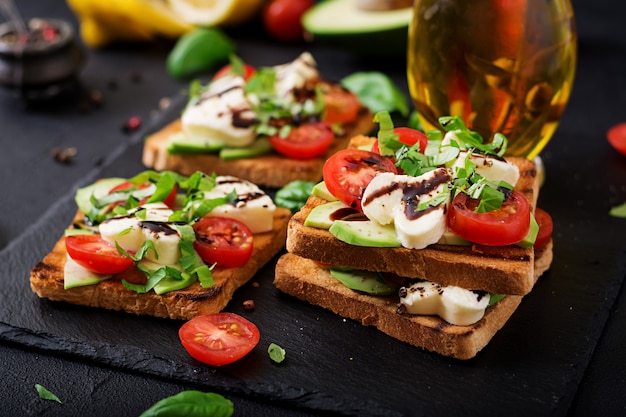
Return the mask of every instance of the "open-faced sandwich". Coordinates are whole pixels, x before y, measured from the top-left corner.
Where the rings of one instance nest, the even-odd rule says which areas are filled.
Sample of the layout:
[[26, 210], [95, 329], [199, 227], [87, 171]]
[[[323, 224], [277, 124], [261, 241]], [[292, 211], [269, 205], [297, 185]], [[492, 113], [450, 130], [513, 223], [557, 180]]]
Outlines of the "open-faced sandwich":
[[232, 64], [219, 71], [208, 85], [192, 84], [189, 101], [180, 118], [146, 138], [143, 153], [143, 164], [155, 170], [171, 170], [187, 175], [195, 171], [214, 172], [220, 175], [233, 175], [259, 185], [278, 188], [296, 180], [318, 182], [322, 176], [322, 167], [326, 158], [338, 150], [346, 147], [350, 137], [357, 134], [368, 134], [374, 126], [371, 112], [361, 104], [358, 97], [337, 83], [326, 81], [320, 75], [311, 53], [304, 53], [292, 62], [278, 66], [255, 68], [234, 58]]
[[375, 327], [397, 339], [440, 354], [461, 359], [473, 358], [485, 346], [510, 317], [541, 274], [549, 268], [552, 260], [552, 220], [546, 212], [536, 207], [539, 189], [536, 165], [527, 159], [502, 157], [506, 150], [506, 138], [497, 134], [490, 143], [484, 143], [480, 136], [468, 130], [459, 118], [442, 118], [440, 122], [447, 132], [431, 131], [426, 134], [407, 128], [394, 128], [388, 114], [376, 114], [381, 127], [377, 138], [355, 137], [348, 148], [329, 158], [324, 167], [324, 181], [318, 185], [304, 207], [290, 219], [287, 238], [287, 253], [280, 257], [276, 267], [275, 285], [284, 292], [347, 317]]
[[78, 190], [75, 197], [78, 209], [73, 223], [47, 256], [31, 270], [30, 286], [39, 297], [81, 305], [175, 319], [189, 319], [204, 314], [220, 312], [227, 304], [235, 291], [253, 277], [256, 272], [283, 248], [290, 211], [276, 206], [271, 198], [253, 183], [230, 176], [207, 175], [199, 172], [186, 176], [167, 171], [162, 172], [146, 171], [130, 179], [116, 178], [103, 179]]

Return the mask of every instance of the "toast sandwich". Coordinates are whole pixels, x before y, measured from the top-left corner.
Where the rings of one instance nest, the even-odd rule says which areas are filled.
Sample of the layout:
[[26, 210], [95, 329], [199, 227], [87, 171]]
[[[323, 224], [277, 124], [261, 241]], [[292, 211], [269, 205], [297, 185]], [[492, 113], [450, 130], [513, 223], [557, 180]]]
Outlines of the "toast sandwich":
[[[295, 180], [318, 182], [322, 176], [322, 167], [326, 158], [340, 149], [344, 149], [353, 135], [368, 134], [374, 127], [371, 112], [359, 102], [358, 98], [340, 85], [322, 79], [310, 54], [304, 53], [291, 63], [273, 67], [269, 71], [261, 69], [249, 78], [227, 75], [213, 80], [199, 98], [192, 96], [181, 117], [145, 138], [142, 160], [146, 167], [157, 170], [171, 170], [187, 175], [197, 171], [236, 176], [262, 186], [279, 188]], [[325, 149], [317, 150], [312, 154], [302, 154], [299, 149], [279, 149], [271, 139], [288, 128], [295, 131], [306, 125], [320, 125], [320, 121], [329, 128], [332, 123], [334, 136]], [[333, 107], [328, 103], [329, 97], [349, 98], [353, 114], [330, 120], [329, 113]], [[274, 83], [275, 93], [267, 97], [249, 85]], [[267, 106], [259, 104], [270, 102], [277, 108], [267, 112]]]
[[[347, 318], [356, 320], [367, 326], [372, 326], [397, 339], [423, 349], [459, 359], [471, 359], [486, 346], [499, 329], [505, 324], [542, 274], [549, 269], [552, 259], [552, 240], [536, 249], [531, 245], [490, 246], [467, 242], [460, 244], [443, 240], [422, 248], [358, 246], [339, 239], [326, 228], [306, 226], [307, 219], [314, 209], [328, 203], [326, 199], [313, 194], [302, 209], [291, 218], [288, 230], [286, 246], [288, 252], [277, 261], [274, 284], [283, 292]], [[477, 319], [452, 324], [455, 320], [445, 320], [435, 313], [409, 313], [400, 301], [406, 294], [434, 291], [442, 298], [444, 293], [451, 293], [450, 288], [468, 289], [472, 302], [485, 297], [490, 299], [489, 304]], [[518, 166], [520, 176], [514, 188], [523, 194], [533, 211], [537, 203], [539, 184], [535, 163], [523, 158], [507, 158], [508, 162]], [[363, 290], [368, 275], [376, 274], [375, 282], [366, 284], [373, 288], [387, 285], [388, 277], [394, 285], [387, 291], [375, 293]], [[343, 271], [366, 271], [356, 276], [361, 281], [359, 286], [351, 286], [340, 277]], [[360, 137], [351, 143], [350, 148], [360, 148], [376, 139]], [[332, 218], [340, 215], [336, 213], [327, 215]], [[423, 280], [433, 287], [427, 288]], [[455, 318], [453, 312], [447, 316]]]
[[[77, 203], [84, 208], [78, 210], [73, 223], [64, 236], [59, 239], [51, 251], [31, 270], [30, 285], [33, 292], [42, 298], [84, 306], [122, 311], [133, 314], [187, 320], [199, 315], [219, 312], [227, 305], [236, 290], [247, 282], [284, 247], [287, 224], [291, 214], [289, 210], [278, 207], [271, 207], [269, 212], [264, 214], [262, 231], [252, 233], [252, 253], [246, 263], [233, 267], [207, 264], [211, 281], [208, 285], [201, 279], [189, 280], [188, 276], [166, 276], [158, 283], [146, 289], [146, 280], [155, 279], [146, 277], [146, 269], [172, 271], [155, 264], [159, 259], [151, 261], [145, 258], [120, 272], [110, 273], [94, 273], [80, 266], [69, 256], [66, 241], [76, 236], [81, 236], [84, 228], [89, 232], [86, 236], [92, 236], [91, 232], [93, 221], [85, 221], [85, 197], [90, 200], [97, 193], [91, 185], [77, 192]], [[158, 202], [144, 205], [134, 210], [168, 210]], [[153, 225], [152, 232], [167, 227], [163, 221], [144, 221]], [[158, 245], [159, 235], [153, 241], [164, 259], [169, 250]], [[124, 235], [130, 235], [129, 231], [122, 231], [114, 238], [122, 247]], [[223, 178], [224, 184], [238, 180], [232, 177], [216, 177], [217, 185]], [[131, 218], [130, 213], [120, 217], [113, 217], [113, 221], [124, 221]], [[173, 263], [165, 268], [179, 267], [184, 263], [182, 259]], [[101, 190], [107, 180], [93, 184]], [[220, 220], [229, 215], [225, 209], [220, 212]], [[235, 204], [228, 203], [227, 207], [236, 212]], [[173, 250], [183, 252], [183, 245], [179, 242], [180, 249]], [[241, 192], [237, 199], [241, 203], [243, 196]], [[110, 190], [111, 182], [103, 189]], [[203, 262], [199, 262], [202, 268], [206, 267]], [[128, 229], [135, 226], [122, 225]], [[263, 205], [272, 205], [270, 200]], [[97, 227], [94, 235], [99, 236]], [[166, 288], [167, 281], [172, 287]], [[237, 218], [238, 214], [234, 214], [232, 218]], [[119, 183], [117, 178], [113, 183]], [[162, 240], [167, 238], [164, 234]]]

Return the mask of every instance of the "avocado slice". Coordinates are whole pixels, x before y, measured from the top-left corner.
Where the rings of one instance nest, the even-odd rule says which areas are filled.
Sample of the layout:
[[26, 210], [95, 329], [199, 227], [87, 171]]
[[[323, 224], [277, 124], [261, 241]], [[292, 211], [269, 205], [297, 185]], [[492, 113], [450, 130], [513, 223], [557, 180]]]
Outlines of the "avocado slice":
[[191, 139], [181, 131], [170, 136], [167, 150], [168, 154], [190, 154], [213, 153], [220, 151], [224, 146], [223, 142], [215, 140], [215, 141], [208, 140], [204, 141], [199, 141]]
[[339, 201], [333, 201], [314, 207], [304, 221], [305, 226], [329, 230], [334, 221], [344, 219], [349, 216], [357, 214], [361, 214], [357, 210], [350, 207], [344, 203]]
[[539, 226], [533, 214], [531, 212], [530, 217], [530, 227], [528, 232], [525, 238], [521, 241], [515, 245], [525, 248], [529, 248], [533, 246], [536, 240], [539, 230]]
[[339, 268], [330, 268], [330, 275], [350, 289], [374, 295], [392, 295], [397, 293], [399, 289], [399, 285], [387, 282], [383, 278], [380, 273], [360, 270], [347, 270]]
[[328, 0], [316, 4], [303, 14], [302, 23], [305, 31], [314, 41], [329, 44], [358, 53], [369, 56], [405, 56], [407, 47], [408, 27], [412, 17], [412, 7], [408, 7], [392, 10], [373, 11], [360, 9], [357, 5], [357, 0]]
[[219, 155], [222, 160], [229, 160], [256, 157], [271, 152], [273, 149], [268, 139], [264, 137], [259, 137], [251, 145], [244, 147], [239, 147], [235, 148], [225, 147], [220, 150]]
[[363, 221], [335, 220], [328, 231], [341, 241], [356, 246], [381, 247], [400, 247], [401, 245], [398, 239], [393, 225], [381, 225], [370, 220]]
[[112, 188], [127, 180], [113, 176], [112, 178], [105, 178], [97, 181], [85, 187], [78, 189], [75, 195], [75, 201], [81, 212], [86, 214], [90, 212], [93, 207], [91, 200], [92, 195], [98, 198], [107, 195]]
[[330, 193], [324, 181], [322, 181], [316, 184], [315, 184], [312, 190], [312, 195], [322, 198], [328, 201], [336, 201], [337, 199], [335, 196]]

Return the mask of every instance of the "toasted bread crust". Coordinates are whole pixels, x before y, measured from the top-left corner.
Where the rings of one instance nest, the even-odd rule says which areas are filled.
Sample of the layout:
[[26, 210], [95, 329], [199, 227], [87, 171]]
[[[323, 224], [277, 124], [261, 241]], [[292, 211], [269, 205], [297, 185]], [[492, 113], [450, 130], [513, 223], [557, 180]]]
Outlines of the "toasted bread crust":
[[213, 154], [174, 155], [168, 154], [167, 149], [169, 137], [173, 134], [182, 130], [181, 120], [177, 119], [162, 129], [147, 137], [144, 144], [142, 160], [145, 166], [157, 170], [171, 170], [187, 175], [197, 171], [208, 172], [214, 172], [220, 175], [231, 175], [248, 180], [258, 185], [277, 188], [281, 187], [295, 180], [299, 180], [316, 182], [322, 179], [322, 168], [325, 160], [331, 155], [342, 149], [346, 148], [351, 137], [360, 134], [368, 134], [374, 128], [373, 115], [366, 108], [362, 108], [357, 119], [354, 123], [345, 126], [345, 133], [341, 136], [337, 136], [323, 157], [300, 160], [289, 158], [273, 153], [251, 158], [245, 158], [225, 161]]
[[227, 305], [236, 290], [250, 280], [260, 268], [273, 258], [284, 246], [288, 219], [291, 214], [287, 209], [277, 208], [274, 217], [274, 227], [272, 231], [255, 235], [253, 253], [250, 261], [240, 268], [215, 268], [212, 273], [216, 284], [209, 288], [202, 288], [198, 281], [186, 289], [173, 291], [161, 295], [151, 292], [140, 294], [127, 289], [122, 285], [120, 277], [110, 279], [94, 285], [65, 289], [63, 279], [66, 256], [64, 238], [60, 239], [49, 254], [31, 271], [30, 280], [31, 289], [40, 297], [79, 305], [123, 311], [134, 314], [186, 320], [199, 315], [219, 312]]
[[[327, 269], [308, 259], [289, 253], [280, 257], [277, 263], [274, 283], [279, 290], [307, 302], [327, 309], [341, 316], [359, 321], [365, 326], [373, 326], [390, 336], [407, 343], [433, 352], [463, 360], [475, 357], [478, 352], [484, 348], [515, 311], [522, 300], [522, 296], [509, 295], [487, 309], [483, 318], [474, 324], [467, 326], [452, 325], [436, 316], [401, 314], [397, 312], [398, 296], [381, 297], [368, 295], [351, 290], [332, 277]], [[552, 241], [536, 253], [533, 282], [548, 269], [552, 260]]]
[[[333, 237], [328, 231], [305, 226], [304, 221], [313, 208], [326, 201], [318, 197], [311, 196], [304, 207], [293, 216], [289, 224], [286, 247], [288, 252], [304, 257], [328, 264], [348, 266], [367, 270], [392, 272], [401, 276], [413, 278], [418, 277], [448, 285], [454, 285], [470, 289], [487, 291], [499, 294], [522, 295], [526, 294], [532, 289], [534, 281], [533, 269], [534, 253], [532, 248], [522, 248], [517, 246], [491, 247], [480, 245], [465, 246], [443, 245], [432, 245], [424, 249], [361, 247], [348, 244]], [[535, 164], [523, 158], [510, 158], [511, 162], [516, 164], [520, 170], [520, 177], [516, 189], [525, 195], [533, 208], [536, 204], [538, 193], [538, 181]]]

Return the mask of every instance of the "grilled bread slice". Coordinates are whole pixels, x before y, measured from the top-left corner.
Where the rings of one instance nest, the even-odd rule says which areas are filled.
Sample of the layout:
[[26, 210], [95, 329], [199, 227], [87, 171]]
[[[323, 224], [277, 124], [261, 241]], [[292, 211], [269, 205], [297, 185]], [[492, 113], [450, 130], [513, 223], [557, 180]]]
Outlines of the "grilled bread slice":
[[[482, 319], [471, 325], [460, 326], [450, 324], [436, 316], [402, 314], [397, 311], [398, 296], [372, 296], [351, 290], [330, 275], [329, 270], [311, 260], [292, 254], [284, 254], [277, 262], [274, 283], [279, 290], [314, 305], [320, 306], [346, 318], [357, 320], [365, 326], [373, 326], [392, 337], [423, 349], [459, 359], [466, 360], [475, 357], [504, 325], [521, 303], [523, 296], [517, 295], [508, 295], [487, 309]], [[552, 242], [550, 241], [534, 255], [533, 282], [548, 269], [552, 261]], [[365, 262], [366, 256], [360, 258]]]
[[151, 292], [141, 294], [127, 289], [121, 283], [122, 278], [132, 279], [132, 274], [140, 274], [134, 268], [94, 285], [64, 289], [64, 267], [67, 256], [63, 237], [58, 241], [51, 252], [31, 270], [30, 281], [31, 289], [40, 297], [52, 300], [92, 307], [123, 311], [134, 314], [186, 320], [199, 315], [219, 312], [227, 305], [236, 290], [247, 282], [284, 247], [287, 225], [291, 213], [288, 209], [277, 208], [275, 212], [273, 230], [269, 232], [255, 234], [253, 252], [251, 258], [244, 266], [233, 268], [214, 268], [212, 274], [216, 285], [203, 289], [198, 281], [186, 289], [173, 291], [161, 295]]
[[197, 171], [216, 173], [220, 175], [231, 175], [248, 180], [258, 185], [275, 188], [279, 188], [293, 181], [298, 180], [317, 182], [322, 178], [322, 168], [325, 160], [340, 149], [346, 148], [352, 136], [370, 133], [374, 127], [373, 116], [371, 112], [364, 107], [360, 110], [357, 120], [350, 124], [344, 126], [344, 130], [341, 135], [337, 135], [333, 143], [322, 157], [301, 160], [289, 158], [274, 153], [248, 158], [229, 160], [223, 160], [214, 154], [189, 154], [181, 155], [168, 153], [168, 143], [171, 135], [180, 132], [182, 128], [180, 119], [175, 120], [161, 130], [147, 137], [144, 143], [142, 159], [144, 165], [149, 168], [157, 170], [171, 170], [187, 175]]
[[[532, 248], [523, 248], [518, 246], [492, 247], [474, 244], [470, 246], [452, 245], [432, 245], [424, 249], [363, 247], [347, 244], [335, 238], [327, 230], [310, 227], [303, 225], [311, 209], [327, 201], [315, 196], [311, 196], [304, 207], [292, 217], [289, 226], [286, 247], [288, 252], [323, 263], [357, 268], [372, 271], [384, 271], [411, 278], [419, 277], [446, 285], [453, 285], [470, 289], [487, 291], [498, 294], [525, 295], [532, 289], [535, 280], [534, 267], [535, 254]], [[527, 198], [533, 211], [537, 201], [539, 184], [535, 163], [524, 158], [509, 158], [510, 162], [518, 166], [521, 175], [515, 188]], [[359, 144], [368, 138], [359, 137]]]

